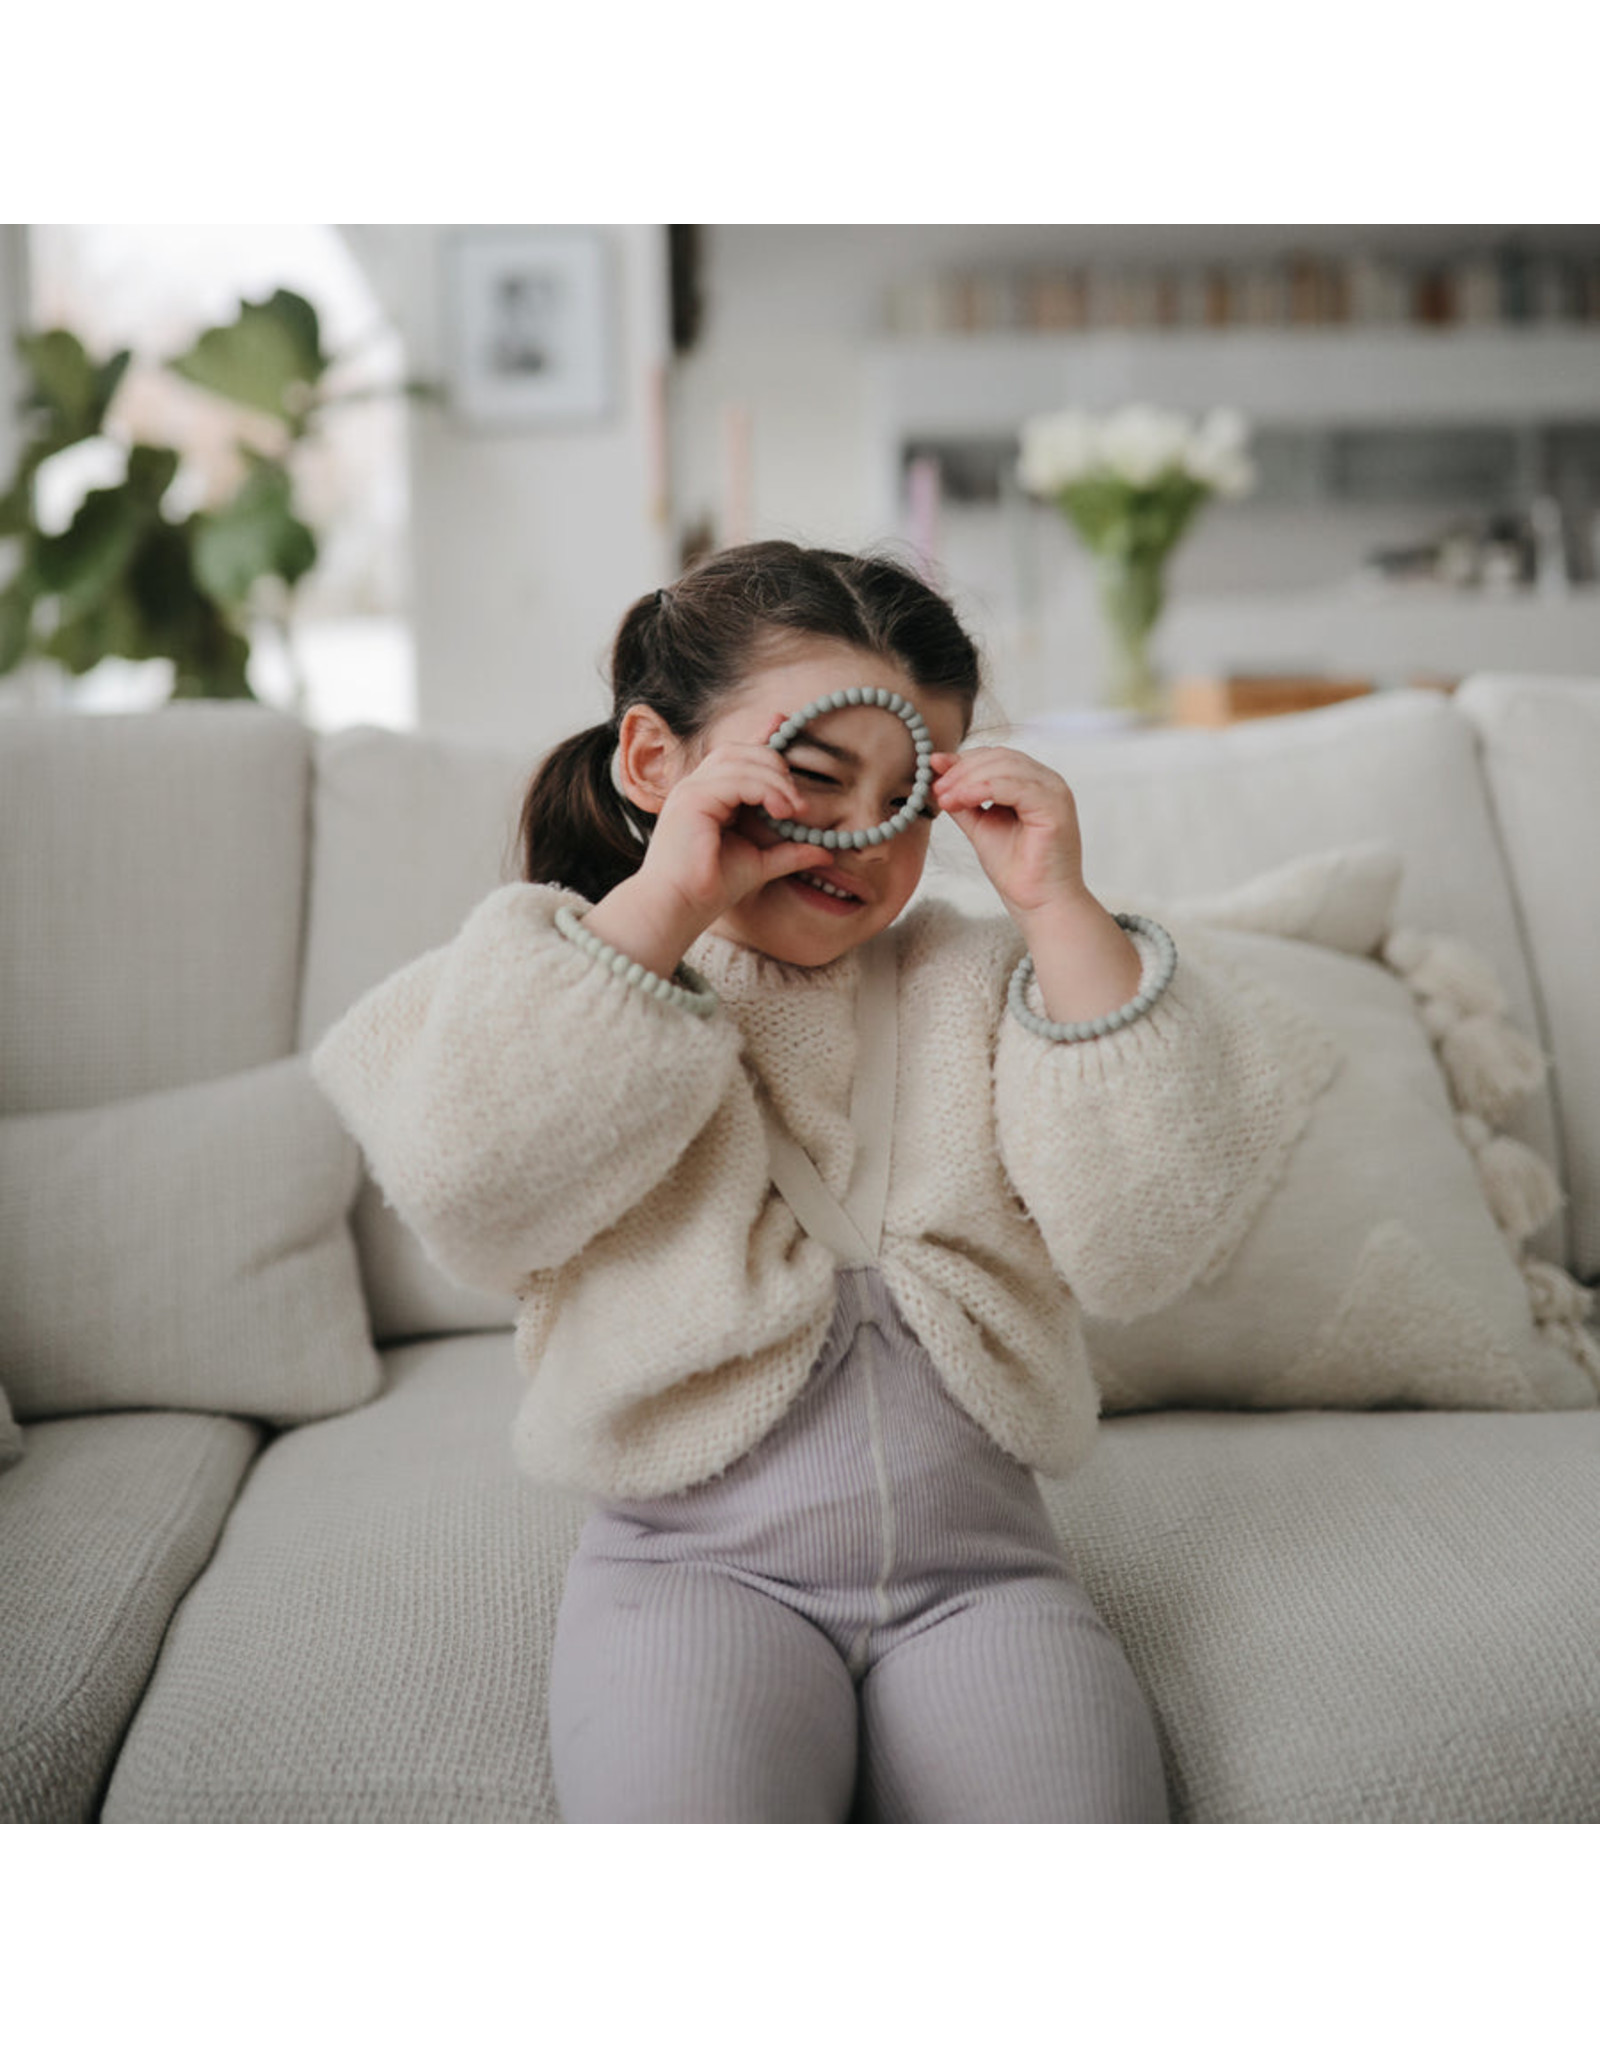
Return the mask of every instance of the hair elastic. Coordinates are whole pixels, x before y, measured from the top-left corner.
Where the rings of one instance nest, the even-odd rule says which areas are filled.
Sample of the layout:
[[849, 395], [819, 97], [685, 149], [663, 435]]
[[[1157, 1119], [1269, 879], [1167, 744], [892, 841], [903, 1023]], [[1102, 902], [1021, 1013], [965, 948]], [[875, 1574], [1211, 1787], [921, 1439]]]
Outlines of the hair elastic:
[[929, 807], [932, 778], [931, 759], [933, 750], [928, 728], [914, 705], [895, 692], [882, 688], [850, 688], [812, 701], [792, 716], [769, 738], [768, 745], [781, 754], [792, 744], [806, 725], [825, 713], [854, 706], [880, 707], [899, 717], [909, 730], [916, 749], [916, 776], [911, 794], [885, 823], [863, 830], [848, 831], [824, 830], [762, 814], [781, 837], [834, 849], [857, 849], [882, 843], [908, 828]]

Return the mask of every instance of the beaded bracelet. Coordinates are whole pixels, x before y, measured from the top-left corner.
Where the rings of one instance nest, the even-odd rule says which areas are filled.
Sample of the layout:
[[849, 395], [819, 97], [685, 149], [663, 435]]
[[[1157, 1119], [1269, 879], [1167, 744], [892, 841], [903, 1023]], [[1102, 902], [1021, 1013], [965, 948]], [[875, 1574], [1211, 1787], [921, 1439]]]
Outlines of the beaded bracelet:
[[702, 1018], [711, 1015], [718, 1006], [718, 995], [708, 982], [686, 963], [680, 963], [674, 979], [664, 979], [592, 934], [567, 904], [558, 904], [555, 910], [555, 926], [566, 937], [632, 987]]
[[767, 744], [781, 755], [813, 719], [827, 712], [859, 705], [882, 707], [901, 719], [910, 733], [916, 749], [916, 776], [911, 794], [884, 823], [864, 830], [847, 831], [823, 830], [762, 814], [782, 838], [837, 849], [856, 850], [881, 843], [907, 829], [928, 806], [932, 780], [931, 757], [933, 750], [931, 737], [919, 712], [907, 699], [886, 688], [852, 688], [811, 701], [786, 721], [770, 738]]
[[1038, 1015], [1027, 1005], [1027, 991], [1035, 972], [1031, 956], [1025, 956], [1010, 979], [1007, 1007], [1018, 1022], [1037, 1035], [1059, 1042], [1079, 1042], [1104, 1036], [1137, 1020], [1148, 1012], [1171, 983], [1177, 964], [1177, 948], [1169, 933], [1155, 921], [1142, 915], [1117, 913], [1115, 922], [1125, 930], [1142, 933], [1157, 949], [1155, 980], [1120, 1008], [1101, 1017], [1081, 1023], [1059, 1022]]

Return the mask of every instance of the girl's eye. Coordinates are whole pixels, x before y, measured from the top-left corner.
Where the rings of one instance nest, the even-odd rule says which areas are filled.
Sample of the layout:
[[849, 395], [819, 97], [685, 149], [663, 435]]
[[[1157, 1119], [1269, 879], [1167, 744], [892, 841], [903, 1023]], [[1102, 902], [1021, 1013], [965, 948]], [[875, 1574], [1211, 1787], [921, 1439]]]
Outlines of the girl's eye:
[[790, 770], [796, 776], [807, 781], [824, 787], [835, 788], [839, 787], [837, 780], [820, 772], [796, 766]]

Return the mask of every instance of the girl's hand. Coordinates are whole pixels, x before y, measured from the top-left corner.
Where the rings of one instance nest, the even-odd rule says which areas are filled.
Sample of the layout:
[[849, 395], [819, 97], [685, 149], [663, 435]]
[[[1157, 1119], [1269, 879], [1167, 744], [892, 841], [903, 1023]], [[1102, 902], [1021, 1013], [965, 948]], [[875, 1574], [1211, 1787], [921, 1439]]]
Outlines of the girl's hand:
[[1037, 914], [1086, 895], [1082, 869], [1082, 848], [1074, 796], [1063, 778], [1028, 755], [1003, 747], [980, 747], [958, 755], [934, 754], [930, 761], [936, 777], [931, 790], [940, 810], [950, 815], [972, 843], [983, 868], [1012, 918], [1022, 925]]
[[[777, 878], [830, 864], [831, 856], [823, 847], [781, 838], [757, 814], [763, 810], [780, 819], [801, 817], [804, 808], [785, 758], [760, 740], [718, 744], [673, 786], [662, 804], [641, 868], [607, 895], [584, 919], [590, 931], [665, 979], [673, 973], [690, 945], [742, 898]], [[767, 737], [784, 722], [781, 713], [771, 720]]]
[[1011, 749], [989, 747], [956, 756], [933, 754], [934, 798], [971, 840], [985, 872], [1025, 938], [1048, 1016], [1060, 1022], [1084, 1021], [1103, 1016], [1130, 1000], [1141, 982], [1141, 961], [1137, 948], [1083, 883], [1081, 842], [1075, 800], [1065, 780], [1036, 760]]
[[[672, 788], [658, 816], [640, 873], [674, 895], [703, 931], [751, 892], [785, 875], [830, 864], [824, 848], [781, 838], [750, 813], [764, 810], [776, 819], [798, 819], [804, 805], [785, 758], [762, 741], [724, 743], [715, 747]], [[771, 721], [768, 737], [784, 723], [781, 713]]]

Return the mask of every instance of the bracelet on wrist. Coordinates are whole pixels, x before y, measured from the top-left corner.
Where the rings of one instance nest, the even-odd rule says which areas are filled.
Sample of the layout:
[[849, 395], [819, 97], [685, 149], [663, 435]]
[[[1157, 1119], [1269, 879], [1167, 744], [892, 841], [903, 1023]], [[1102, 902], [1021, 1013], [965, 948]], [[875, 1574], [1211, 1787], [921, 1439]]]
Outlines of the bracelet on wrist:
[[718, 995], [708, 982], [686, 963], [680, 963], [672, 979], [663, 978], [589, 931], [580, 917], [565, 903], [556, 906], [554, 921], [559, 932], [629, 985], [639, 988], [641, 992], [700, 1017], [710, 1016], [718, 1006]]
[[1177, 948], [1169, 933], [1154, 920], [1140, 915], [1117, 913], [1114, 921], [1127, 932], [1140, 934], [1152, 944], [1156, 953], [1155, 969], [1146, 969], [1139, 992], [1126, 1004], [1098, 1018], [1082, 1022], [1059, 1022], [1036, 1013], [1027, 1002], [1027, 993], [1036, 973], [1031, 955], [1026, 955], [1011, 976], [1008, 993], [1008, 1008], [1017, 1021], [1034, 1034], [1058, 1042], [1080, 1042], [1108, 1035], [1136, 1021], [1151, 1009], [1170, 984], [1177, 966]]

